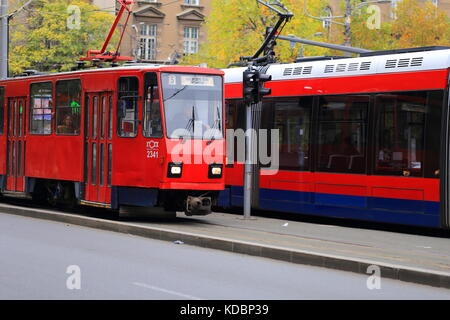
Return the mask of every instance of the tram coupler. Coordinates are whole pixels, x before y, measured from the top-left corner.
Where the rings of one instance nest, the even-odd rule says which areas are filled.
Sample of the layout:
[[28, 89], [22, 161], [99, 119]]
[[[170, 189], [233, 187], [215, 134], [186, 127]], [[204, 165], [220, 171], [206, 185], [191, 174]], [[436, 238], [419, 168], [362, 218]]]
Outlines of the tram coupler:
[[211, 213], [212, 202], [211, 197], [202, 197], [188, 196], [186, 202], [186, 208], [185, 213], [187, 216], [198, 215], [206, 215]]

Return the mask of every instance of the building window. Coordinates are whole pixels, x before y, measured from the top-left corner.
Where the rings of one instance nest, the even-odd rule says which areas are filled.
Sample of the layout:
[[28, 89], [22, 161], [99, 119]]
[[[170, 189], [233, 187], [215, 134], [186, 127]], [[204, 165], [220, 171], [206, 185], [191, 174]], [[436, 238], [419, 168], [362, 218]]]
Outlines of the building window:
[[81, 109], [81, 80], [65, 80], [63, 81], [58, 81], [56, 85], [56, 133], [59, 134], [68, 135], [79, 134]]
[[51, 82], [45, 82], [41, 83], [35, 83], [31, 84], [31, 96], [30, 119], [30, 133], [35, 134], [51, 134], [52, 130], [51, 128], [52, 116], [52, 100], [53, 88]]
[[142, 23], [140, 31], [139, 48], [139, 58], [142, 60], [156, 60], [156, 39], [157, 25], [155, 24], [150, 25]]
[[198, 52], [198, 48], [199, 28], [197, 27], [184, 27], [184, 53], [187, 54], [194, 54]]
[[199, 5], [199, 0], [184, 0], [184, 4], [189, 5]]

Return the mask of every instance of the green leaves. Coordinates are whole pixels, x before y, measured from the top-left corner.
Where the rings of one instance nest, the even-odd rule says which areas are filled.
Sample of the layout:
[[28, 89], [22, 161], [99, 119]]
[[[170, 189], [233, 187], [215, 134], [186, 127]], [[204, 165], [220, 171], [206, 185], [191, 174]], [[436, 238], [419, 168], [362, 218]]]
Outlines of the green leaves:
[[[35, 69], [52, 72], [69, 70], [80, 57], [86, 55], [86, 51], [90, 49], [100, 49], [111, 25], [115, 17], [111, 14], [99, 11], [96, 7], [83, 0], [40, 0], [23, 19], [23, 24], [15, 24], [13, 18], [11, 28], [10, 73], [15, 74], [20, 73], [26, 69]], [[69, 5], [74, 5], [79, 7], [81, 11], [79, 29], [71, 27], [68, 23], [68, 18], [75, 13], [68, 10]], [[113, 38], [112, 44], [116, 43]], [[114, 51], [115, 48], [108, 48]]]
[[[181, 63], [188, 64], [197, 64], [205, 61], [209, 67], [223, 68], [233, 62], [239, 61], [239, 57], [253, 55], [263, 42], [266, 27], [274, 25], [278, 19], [274, 13], [265, 7], [257, 5], [256, 0], [211, 0], [212, 9], [210, 14], [207, 18], [204, 26], [207, 34], [207, 41], [201, 46], [198, 54], [186, 56]], [[303, 0], [284, 0], [283, 4], [294, 13], [294, 17], [286, 26], [282, 32], [283, 35], [294, 34], [300, 38], [309, 37], [317, 32], [325, 32], [320, 21], [306, 17], [303, 8]], [[291, 50], [289, 42], [279, 40], [275, 50], [280, 61], [293, 61], [298, 54], [300, 47], [299, 43]], [[320, 0], [308, 0], [308, 11], [319, 16], [324, 3]], [[313, 55], [322, 54], [325, 50], [315, 47], [305, 46], [305, 53]]]

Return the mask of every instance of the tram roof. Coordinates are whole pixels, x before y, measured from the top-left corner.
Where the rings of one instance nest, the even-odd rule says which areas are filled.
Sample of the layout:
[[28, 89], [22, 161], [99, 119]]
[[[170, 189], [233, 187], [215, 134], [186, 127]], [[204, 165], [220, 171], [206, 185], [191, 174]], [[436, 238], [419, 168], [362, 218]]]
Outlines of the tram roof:
[[[300, 62], [283, 64], [273, 64], [268, 67], [266, 74], [272, 75], [272, 80], [288, 80], [314, 78], [322, 78], [392, 73], [447, 69], [450, 67], [450, 47], [427, 47], [423, 48], [418, 48], [389, 51], [383, 51], [365, 56], [347, 58], [337, 57], [331, 57], [315, 60], [308, 60]], [[231, 83], [242, 82], [242, 73], [247, 68], [241, 68], [223, 69], [225, 72], [225, 83]]]
[[133, 64], [115, 67], [101, 68], [82, 69], [64, 72], [52, 73], [44, 73], [38, 72], [34, 74], [25, 75], [21, 75], [14, 77], [10, 77], [6, 79], [0, 79], [0, 83], [2, 81], [32, 79], [43, 77], [55, 77], [71, 75], [77, 75], [89, 73], [113, 72], [130, 71], [134, 71], [155, 70], [169, 72], [186, 72], [190, 73], [194, 72], [203, 73], [224, 74], [220, 69], [205, 68], [194, 66], [166, 65], [162, 64], [154, 64], [136, 63]]

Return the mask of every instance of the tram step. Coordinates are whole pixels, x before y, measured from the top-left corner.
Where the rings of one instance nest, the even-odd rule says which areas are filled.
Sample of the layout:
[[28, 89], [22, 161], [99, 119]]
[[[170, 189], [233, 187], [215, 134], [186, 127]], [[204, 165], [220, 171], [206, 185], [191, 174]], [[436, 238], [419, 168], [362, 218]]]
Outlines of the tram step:
[[2, 194], [4, 196], [9, 197], [22, 199], [26, 199], [31, 200], [32, 198], [33, 197], [29, 194], [24, 192], [6, 191], [3, 191]]
[[91, 206], [105, 208], [111, 208], [111, 204], [96, 202], [84, 200], [80, 200], [80, 204], [82, 205], [86, 205]]

